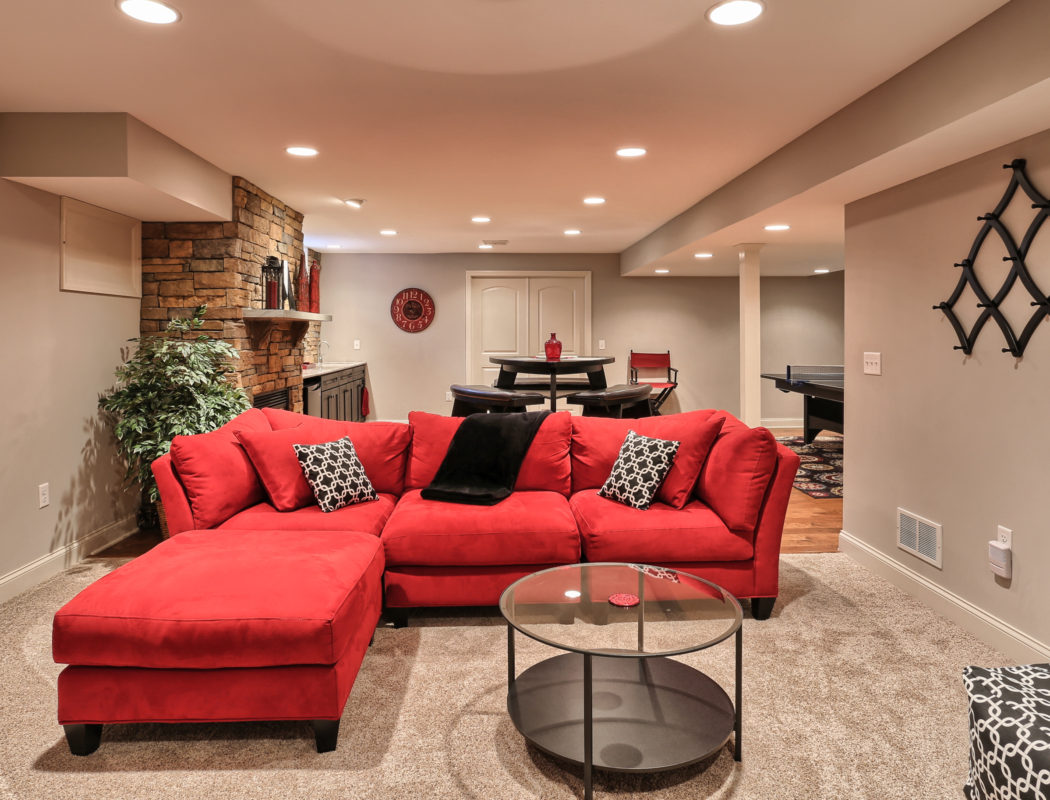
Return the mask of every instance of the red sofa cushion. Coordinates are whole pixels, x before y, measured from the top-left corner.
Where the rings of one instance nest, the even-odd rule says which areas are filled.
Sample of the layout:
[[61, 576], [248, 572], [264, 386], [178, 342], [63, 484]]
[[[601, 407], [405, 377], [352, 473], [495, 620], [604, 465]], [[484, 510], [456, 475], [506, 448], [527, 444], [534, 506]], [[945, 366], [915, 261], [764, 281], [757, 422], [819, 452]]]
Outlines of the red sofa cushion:
[[199, 529], [214, 528], [234, 514], [265, 499], [263, 488], [255, 469], [235, 435], [237, 431], [271, 431], [270, 424], [261, 410], [252, 408], [246, 411], [213, 432], [186, 436], [175, 436], [170, 449], [172, 463], [190, 504], [194, 526]]
[[[515, 491], [552, 491], [568, 496], [570, 492], [570, 444], [571, 418], [568, 412], [558, 412], [546, 417], [536, 434], [522, 463], [515, 485]], [[412, 431], [412, 444], [405, 484], [407, 489], [423, 489], [431, 483], [463, 418], [441, 416], [424, 412], [409, 412], [409, 421]]]
[[400, 499], [381, 536], [390, 565], [440, 566], [549, 564], [578, 561], [580, 553], [578, 530], [567, 499], [556, 491], [516, 491], [495, 506], [477, 506], [424, 500], [418, 490], [410, 490]]
[[[276, 457], [281, 466], [267, 468], [271, 478], [290, 477], [293, 465], [303, 483], [295, 490], [300, 493], [303, 485], [309, 490], [291, 444], [317, 444], [349, 436], [370, 480], [377, 492], [399, 495], [404, 491], [405, 470], [412, 431], [407, 424], [395, 422], [346, 422], [315, 417], [279, 409], [264, 408], [263, 412], [269, 421], [274, 431], [298, 430], [298, 434], [286, 434], [268, 441], [263, 437], [254, 437], [253, 449], [248, 451], [256, 465]], [[268, 492], [270, 487], [266, 476], [262, 476]], [[313, 495], [311, 490], [309, 503], [313, 503]], [[261, 457], [256, 463], [256, 454]]]
[[680, 510], [658, 502], [646, 510], [638, 510], [599, 496], [593, 488], [575, 494], [570, 499], [570, 507], [579, 526], [583, 552], [587, 561], [595, 562], [602, 561], [660, 564], [703, 561], [739, 561], [752, 559], [754, 551], [751, 538], [733, 533], [714, 511], [695, 499]]
[[628, 431], [632, 430], [643, 436], [681, 442], [671, 469], [657, 492], [656, 500], [680, 509], [688, 502], [708, 453], [723, 424], [723, 418], [714, 416], [712, 411], [702, 410], [665, 416], [636, 419], [613, 419], [594, 417], [572, 417], [572, 492], [601, 487], [609, 476]]
[[334, 531], [357, 531], [379, 536], [385, 523], [393, 511], [397, 498], [390, 494], [380, 494], [378, 499], [344, 507], [332, 512], [323, 512], [316, 504], [292, 511], [282, 512], [269, 503], [260, 503], [236, 514], [221, 525], [219, 529], [240, 530]]
[[379, 597], [384, 560], [378, 538], [367, 534], [342, 532], [232, 531], [194, 531], [175, 536], [87, 587], [54, 616], [53, 653], [56, 662], [82, 665], [193, 669], [336, 663], [355, 631]]
[[776, 465], [777, 455], [777, 444], [772, 434], [765, 427], [751, 428], [725, 411], [716, 413], [725, 421], [721, 432], [711, 449], [696, 487], [696, 496], [715, 511], [734, 532], [752, 534], [757, 524], [764, 498]]

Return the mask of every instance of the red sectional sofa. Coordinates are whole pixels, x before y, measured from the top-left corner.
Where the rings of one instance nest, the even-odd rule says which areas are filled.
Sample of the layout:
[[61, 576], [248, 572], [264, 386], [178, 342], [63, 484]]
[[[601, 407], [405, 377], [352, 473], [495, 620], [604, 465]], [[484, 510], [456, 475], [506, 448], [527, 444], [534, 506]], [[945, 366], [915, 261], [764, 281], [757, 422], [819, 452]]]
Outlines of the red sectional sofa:
[[[171, 539], [87, 588], [55, 615], [53, 644], [55, 662], [69, 664], [59, 678], [59, 717], [73, 753], [88, 754], [98, 747], [103, 723], [301, 719], [313, 722], [319, 752], [335, 748], [339, 718], [382, 609], [399, 625], [406, 623], [409, 608], [431, 606], [495, 605], [505, 587], [518, 578], [544, 568], [586, 560], [646, 563], [694, 572], [751, 601], [753, 617], [767, 619], [777, 594], [780, 538], [798, 458], [763, 428], [751, 429], [726, 412], [705, 410], [652, 418], [623, 420], [552, 414], [544, 420], [523, 461], [512, 495], [494, 506], [463, 505], [423, 499], [420, 491], [431, 482], [462, 419], [412, 412], [408, 423], [330, 421], [274, 409], [251, 409], [212, 433], [175, 438], [170, 452], [153, 463]], [[291, 445], [329, 442], [348, 435], [379, 498], [325, 514], [317, 506]], [[629, 428], [642, 435], [681, 441], [675, 461], [650, 509], [641, 511], [598, 496]]]

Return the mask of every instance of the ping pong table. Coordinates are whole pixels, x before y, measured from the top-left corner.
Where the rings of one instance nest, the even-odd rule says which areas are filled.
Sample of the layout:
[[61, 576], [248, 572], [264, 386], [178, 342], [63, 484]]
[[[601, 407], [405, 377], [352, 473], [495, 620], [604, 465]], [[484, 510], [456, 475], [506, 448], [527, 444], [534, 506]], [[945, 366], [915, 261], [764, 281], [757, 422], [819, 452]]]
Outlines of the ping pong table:
[[795, 392], [804, 395], [804, 442], [809, 445], [823, 429], [843, 434], [844, 388], [844, 366], [797, 366], [787, 365], [785, 374], [763, 373], [762, 378], [773, 380], [776, 388], [784, 392]]

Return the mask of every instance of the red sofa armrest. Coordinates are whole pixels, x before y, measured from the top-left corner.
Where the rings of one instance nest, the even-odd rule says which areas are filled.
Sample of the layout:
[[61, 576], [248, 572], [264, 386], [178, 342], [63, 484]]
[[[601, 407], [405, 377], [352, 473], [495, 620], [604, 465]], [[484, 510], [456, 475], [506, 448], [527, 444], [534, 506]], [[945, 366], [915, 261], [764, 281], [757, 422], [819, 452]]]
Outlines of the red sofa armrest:
[[800, 460], [798, 455], [778, 442], [777, 447], [777, 459], [773, 475], [767, 488], [760, 512], [754, 538], [754, 569], [753, 573], [754, 587], [752, 597], [776, 597], [778, 593], [779, 561], [782, 536], [787, 507]]
[[186, 493], [174, 470], [170, 454], [165, 454], [154, 461], [150, 466], [157, 482], [160, 499], [167, 522], [169, 533], [172, 536], [195, 528], [192, 513]]

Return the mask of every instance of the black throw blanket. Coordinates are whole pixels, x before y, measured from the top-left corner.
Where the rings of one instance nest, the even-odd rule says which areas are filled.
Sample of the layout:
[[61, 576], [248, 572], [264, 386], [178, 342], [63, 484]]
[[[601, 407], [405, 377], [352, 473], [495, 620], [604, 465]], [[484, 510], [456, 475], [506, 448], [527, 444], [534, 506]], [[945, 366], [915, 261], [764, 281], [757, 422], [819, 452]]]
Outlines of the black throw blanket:
[[454, 436], [433, 481], [420, 493], [424, 499], [476, 505], [494, 505], [511, 494], [524, 458], [535, 435], [549, 411], [538, 412], [473, 414], [464, 419]]

